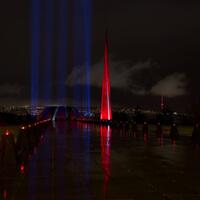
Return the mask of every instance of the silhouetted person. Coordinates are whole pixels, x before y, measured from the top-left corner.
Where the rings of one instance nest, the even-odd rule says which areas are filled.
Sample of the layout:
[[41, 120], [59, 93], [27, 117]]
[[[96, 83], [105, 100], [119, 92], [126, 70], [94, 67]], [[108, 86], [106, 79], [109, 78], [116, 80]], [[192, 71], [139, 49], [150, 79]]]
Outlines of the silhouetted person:
[[129, 128], [129, 123], [127, 121], [125, 124], [125, 132], [127, 132], [128, 134]]
[[162, 127], [160, 122], [157, 123], [156, 135], [159, 146], [160, 145], [163, 143], [163, 132]]
[[122, 128], [122, 132], [125, 133], [126, 131], [126, 125], [127, 124], [123, 123]]
[[1, 161], [1, 166], [8, 166], [12, 165], [10, 166], [16, 165], [17, 161], [16, 156], [16, 149], [15, 145], [14, 138], [13, 134], [7, 131], [3, 134], [2, 134], [1, 138], [2, 142], [1, 159], [0, 157]]
[[171, 139], [173, 144], [174, 144], [179, 137], [179, 135], [177, 127], [175, 123], [173, 123], [171, 127], [170, 136]]
[[137, 136], [138, 128], [137, 127], [137, 123], [135, 121], [132, 126], [132, 130], [131, 130], [135, 138]]
[[192, 141], [194, 145], [200, 145], [200, 127], [199, 123], [196, 123], [193, 130], [192, 135]]
[[147, 144], [149, 135], [148, 134], [149, 129], [148, 128], [148, 123], [146, 122], [144, 122], [143, 127], [143, 132], [144, 140], [145, 144]]
[[2, 138], [0, 141], [0, 168], [2, 164], [3, 151], [3, 147]]
[[146, 122], [144, 122], [143, 127], [143, 134], [147, 134], [148, 136], [148, 123]]
[[156, 136], [157, 138], [161, 138], [163, 136], [163, 132], [162, 127], [160, 122], [158, 123], [157, 123]]
[[28, 137], [26, 133], [20, 133], [17, 140], [16, 144], [17, 152], [17, 160], [18, 164], [22, 162], [22, 161], [26, 161], [28, 159], [30, 148], [29, 149], [29, 144]]

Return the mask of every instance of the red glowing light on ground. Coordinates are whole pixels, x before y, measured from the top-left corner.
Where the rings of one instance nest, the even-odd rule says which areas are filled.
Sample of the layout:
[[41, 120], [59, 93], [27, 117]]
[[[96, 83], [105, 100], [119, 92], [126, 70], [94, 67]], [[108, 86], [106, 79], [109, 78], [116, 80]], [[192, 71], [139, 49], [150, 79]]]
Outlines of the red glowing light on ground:
[[3, 196], [4, 200], [6, 200], [8, 198], [8, 194], [7, 190], [4, 190], [3, 192]]
[[11, 135], [10, 134], [10, 133], [7, 129], [5, 132], [6, 137], [7, 136]]
[[109, 66], [108, 49], [108, 39], [106, 34], [105, 48], [104, 57], [104, 70], [103, 74], [102, 91], [101, 108], [101, 114], [100, 119], [103, 120], [112, 120], [112, 111], [110, 99], [110, 83], [109, 70]]
[[25, 168], [26, 167], [22, 164], [21, 163], [20, 170], [21, 174], [24, 174]]

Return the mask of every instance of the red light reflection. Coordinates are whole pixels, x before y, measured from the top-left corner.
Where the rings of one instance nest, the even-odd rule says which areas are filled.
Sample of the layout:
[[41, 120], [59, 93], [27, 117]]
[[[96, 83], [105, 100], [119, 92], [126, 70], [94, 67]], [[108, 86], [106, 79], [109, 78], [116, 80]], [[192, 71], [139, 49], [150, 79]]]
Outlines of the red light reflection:
[[100, 129], [101, 137], [101, 149], [102, 163], [102, 167], [104, 175], [103, 189], [104, 199], [106, 196], [106, 192], [107, 194], [109, 180], [111, 175], [110, 164], [110, 152], [111, 134], [111, 130], [109, 126], [105, 127], [102, 126]]

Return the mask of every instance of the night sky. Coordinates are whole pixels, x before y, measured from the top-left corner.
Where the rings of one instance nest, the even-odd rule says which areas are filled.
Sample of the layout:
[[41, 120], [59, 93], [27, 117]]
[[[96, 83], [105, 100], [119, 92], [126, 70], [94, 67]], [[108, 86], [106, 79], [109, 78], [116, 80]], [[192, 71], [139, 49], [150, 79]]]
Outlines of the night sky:
[[[116, 106], [130, 106], [135, 107], [137, 103], [147, 108], [155, 108], [159, 107], [160, 95], [166, 96], [167, 103], [174, 109], [183, 110], [189, 110], [193, 103], [199, 100], [200, 93], [199, 89], [200, 59], [199, 60], [200, 36], [200, 4], [193, 0], [183, 1], [167, 0], [160, 1], [140, 0], [106, 0], [102, 1], [98, 0], [93, 0], [92, 11], [92, 53], [91, 57], [92, 63], [91, 71], [92, 105], [99, 105], [101, 92], [101, 81], [103, 64], [104, 38], [106, 27], [109, 33], [110, 53], [110, 73], [112, 92], [112, 103]], [[1, 1], [0, 15], [1, 23], [0, 40], [1, 38], [0, 53], [1, 57], [0, 62], [1, 71], [0, 76], [0, 103], [21, 105], [29, 103], [30, 95], [30, 69], [31, 19], [31, 10], [30, 1], [25, 0], [11, 1]], [[68, 102], [71, 102], [71, 96], [73, 83], [72, 79], [74, 66], [73, 54], [74, 42], [74, 37], [83, 33], [73, 33], [73, 16], [81, 14], [72, 10], [72, 1], [68, 1], [67, 16], [67, 22], [66, 26], [68, 31], [67, 42], [67, 69], [66, 86], [68, 93]], [[54, 1], [53, 26], [53, 54], [52, 61], [54, 72], [56, 69], [56, 58], [58, 35], [58, 1]], [[40, 84], [42, 85], [43, 76], [42, 72], [45, 48], [44, 42], [45, 30], [41, 25], [41, 33], [40, 78]], [[52, 103], [54, 103], [57, 80], [53, 76], [52, 95]], [[43, 2], [41, 20], [44, 25], [43, 15], [45, 11], [44, 1], [40, 1]], [[83, 84], [80, 77], [76, 82], [81, 85]], [[80, 58], [78, 65], [85, 65]]]

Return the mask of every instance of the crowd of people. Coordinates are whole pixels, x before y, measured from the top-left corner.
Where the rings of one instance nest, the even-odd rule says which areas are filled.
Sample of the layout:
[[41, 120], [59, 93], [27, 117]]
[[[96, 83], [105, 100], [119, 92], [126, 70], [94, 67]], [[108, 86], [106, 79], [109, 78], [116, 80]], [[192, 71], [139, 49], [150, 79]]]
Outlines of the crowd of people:
[[[178, 139], [179, 141], [180, 136], [177, 124], [173, 122], [168, 131], [167, 130], [168, 134], [163, 130], [164, 129], [162, 124], [159, 121], [156, 125], [156, 127], [155, 134], [156, 138], [163, 138], [163, 136], [164, 132], [165, 132], [165, 136], [170, 138], [172, 143], [175, 144]], [[140, 125], [136, 122], [132, 122], [127, 122], [126, 123], [120, 122], [115, 122], [111, 124], [112, 127], [123, 131], [127, 133], [130, 133], [136, 136], [140, 132], [138, 126]], [[200, 125], [199, 123], [195, 123], [192, 133], [190, 133], [192, 143], [195, 145], [199, 145], [200, 147]], [[149, 138], [149, 125], [147, 121], [144, 121], [140, 126], [142, 125], [142, 131], [143, 135], [146, 140]]]

